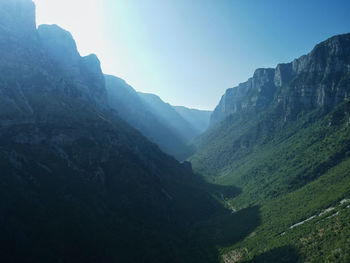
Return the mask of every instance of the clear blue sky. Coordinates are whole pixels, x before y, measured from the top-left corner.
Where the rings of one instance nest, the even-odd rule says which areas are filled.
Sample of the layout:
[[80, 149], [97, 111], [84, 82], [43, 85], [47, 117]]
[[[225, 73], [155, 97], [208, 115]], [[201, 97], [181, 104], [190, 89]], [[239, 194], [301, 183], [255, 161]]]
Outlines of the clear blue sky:
[[186, 0], [35, 0], [37, 7], [38, 23], [56, 23], [71, 31], [77, 42], [81, 54], [93, 52], [99, 56], [104, 72], [123, 78], [137, 90], [156, 94], [171, 104], [204, 109], [213, 109], [219, 101], [225, 90], [247, 80], [258, 67], [275, 67], [277, 63], [290, 61], [310, 51], [315, 44], [337, 34], [350, 32], [350, 0]]

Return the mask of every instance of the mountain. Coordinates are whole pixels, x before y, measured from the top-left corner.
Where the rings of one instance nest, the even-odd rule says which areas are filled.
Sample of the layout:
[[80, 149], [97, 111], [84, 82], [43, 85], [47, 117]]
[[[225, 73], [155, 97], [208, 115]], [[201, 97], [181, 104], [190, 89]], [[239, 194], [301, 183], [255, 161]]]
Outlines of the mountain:
[[[219, 193], [236, 194], [235, 187], [217, 187], [206, 183], [197, 175], [193, 174], [189, 162], [181, 164], [161, 150], [118, 116], [117, 112], [108, 106], [109, 95], [98, 58], [94, 55], [81, 57], [71, 34], [55, 25], [44, 25], [36, 29], [35, 18], [35, 6], [31, 0], [0, 0], [0, 202], [0, 258], [5, 262], [185, 262], [217, 262], [217, 251], [215, 243], [209, 243], [197, 232], [202, 229], [201, 220], [208, 220], [218, 216], [230, 216], [230, 212], [223, 208], [217, 197]], [[240, 235], [247, 234], [245, 228]]]
[[203, 132], [209, 120], [210, 112], [188, 109], [184, 108], [178, 111], [179, 107], [176, 108], [165, 102], [155, 95], [137, 92], [123, 80], [117, 77], [109, 75], [105, 75], [109, 106], [117, 111], [120, 117], [139, 131], [151, 141], [155, 143], [165, 152], [173, 156], [182, 161], [188, 157], [194, 151], [189, 144], [192, 140]]
[[209, 126], [210, 117], [212, 113], [212, 111], [204, 110], [191, 109], [186, 107], [180, 106], [173, 106], [174, 109], [189, 123], [201, 133], [205, 132], [205, 131]]
[[185, 144], [198, 134], [195, 126], [171, 106], [154, 95], [137, 93], [121, 79], [103, 75], [98, 58], [94, 54], [82, 58], [70, 33], [55, 25], [42, 25], [37, 29], [35, 19], [35, 6], [31, 0], [0, 0], [0, 258], [5, 262], [85, 262], [159, 262], [188, 263], [210, 262], [349, 262], [350, 212], [350, 100], [350, 34], [335, 36], [317, 45], [311, 53], [286, 64], [280, 64], [274, 69], [258, 69], [247, 82], [227, 91], [212, 115], [209, 129], [194, 142], [197, 152], [186, 162], [180, 163], [160, 150], [158, 146], [146, 138], [157, 134], [161, 128], [173, 144]]
[[246, 82], [226, 91], [212, 115], [209, 130], [195, 141], [197, 151], [190, 159], [195, 171], [206, 175], [208, 181], [221, 185], [241, 187], [242, 192], [238, 197], [226, 199], [227, 203], [237, 211], [257, 205], [261, 214], [261, 224], [246, 238], [235, 244], [229, 245], [222, 250], [222, 261], [230, 262], [349, 262], [349, 223], [350, 173], [350, 135], [349, 131], [350, 119], [350, 34], [335, 36], [317, 45], [310, 53], [299, 58], [290, 63], [280, 64], [275, 68], [257, 69], [252, 77]]
[[237, 87], [227, 90], [213, 114], [211, 118], [211, 124], [219, 123], [231, 114], [236, 113], [253, 110], [257, 112], [262, 111], [272, 105], [280, 106], [283, 111], [285, 119], [294, 119], [301, 111], [310, 111], [321, 106], [327, 110], [332, 109], [341, 102], [348, 99], [348, 89], [347, 85], [348, 75], [349, 45], [349, 34], [336, 36], [316, 46], [310, 54], [301, 57], [290, 63], [280, 64], [274, 69], [270, 68], [264, 69], [257, 69], [252, 77], [246, 82], [241, 84]]
[[[180, 160], [186, 159], [184, 155], [188, 150], [187, 141], [180, 132], [168, 124], [166, 120], [159, 118], [158, 114], [154, 112], [150, 106], [146, 104], [136, 91], [123, 80], [114, 76], [105, 75], [106, 85], [108, 96], [108, 100], [110, 107], [116, 110], [121, 118], [139, 131], [151, 141], [155, 143], [165, 152], [172, 155]], [[173, 138], [170, 141], [169, 138]]]
[[146, 93], [142, 93], [140, 92], [138, 93], [141, 98], [152, 110], [159, 119], [163, 120], [164, 123], [166, 123], [181, 135], [183, 139], [187, 142], [191, 141], [193, 139], [201, 133], [181, 116], [170, 104], [166, 103], [160, 99], [157, 95]]

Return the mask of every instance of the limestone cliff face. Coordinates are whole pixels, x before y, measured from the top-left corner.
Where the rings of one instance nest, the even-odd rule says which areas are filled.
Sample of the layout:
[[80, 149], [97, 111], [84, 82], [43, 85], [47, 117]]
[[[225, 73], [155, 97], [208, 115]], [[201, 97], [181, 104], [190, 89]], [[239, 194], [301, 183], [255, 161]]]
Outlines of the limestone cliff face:
[[216, 108], [211, 117], [211, 125], [219, 122], [229, 115], [233, 113], [239, 112], [244, 110], [248, 110], [252, 108], [259, 110], [265, 107], [272, 101], [274, 92], [275, 92], [276, 88], [273, 82], [275, 70], [273, 69], [257, 69], [254, 74], [254, 76], [247, 81], [234, 88], [228, 89], [222, 98], [219, 104]]
[[333, 37], [317, 45], [310, 53], [299, 58], [290, 63], [280, 64], [274, 69], [258, 69], [248, 81], [226, 91], [211, 117], [211, 126], [221, 121], [231, 114], [242, 111], [259, 111], [271, 106], [280, 106], [282, 110], [285, 119], [293, 118], [302, 111], [311, 110], [320, 106], [328, 110], [332, 108], [341, 102], [348, 99], [350, 95], [349, 79], [350, 69], [350, 33]]
[[47, 55], [59, 69], [62, 74], [73, 82], [77, 84], [77, 89], [74, 95], [76, 95], [84, 100], [103, 108], [107, 106], [107, 92], [105, 88], [105, 80], [100, 66], [100, 62], [96, 55], [93, 54], [82, 58], [79, 53], [75, 42], [71, 34], [63, 29], [56, 25], [41, 25], [38, 29], [40, 43]]
[[[35, 7], [32, 1], [20, 0], [6, 1], [0, 0], [0, 95], [0, 123], [22, 119], [27, 122], [39, 118], [49, 119], [58, 115], [68, 114], [72, 109], [71, 105], [72, 99], [80, 101], [82, 105], [87, 103], [94, 106], [98, 111], [107, 108], [107, 92], [105, 86], [105, 82], [98, 58], [94, 54], [86, 57], [81, 57], [78, 51], [74, 40], [70, 33], [55, 25], [43, 25], [36, 29], [35, 16]], [[50, 110], [42, 111], [43, 107], [47, 108], [49, 104]], [[40, 94], [40, 100], [36, 95]], [[52, 103], [52, 98], [56, 98]]]
[[26, 37], [28, 42], [28, 37], [32, 38], [36, 30], [35, 9], [34, 3], [30, 0], [0, 0], [0, 28], [1, 36], [7, 34], [11, 35], [15, 37]]
[[79, 63], [81, 58], [78, 52], [76, 44], [71, 34], [67, 31], [63, 29], [56, 25], [41, 25], [38, 27], [38, 31], [40, 38], [41, 43], [44, 48], [53, 61], [60, 66], [65, 73], [73, 76], [79, 73]]
[[275, 95], [280, 98], [276, 101], [282, 104], [285, 111], [286, 119], [291, 118], [302, 110], [311, 110], [317, 107], [323, 107], [327, 111], [333, 108], [340, 103], [348, 99], [350, 90], [349, 80], [350, 68], [350, 34], [346, 34], [333, 37], [319, 44], [307, 55], [293, 61], [289, 66], [289, 71], [284, 73], [286, 80], [280, 84], [280, 93]]

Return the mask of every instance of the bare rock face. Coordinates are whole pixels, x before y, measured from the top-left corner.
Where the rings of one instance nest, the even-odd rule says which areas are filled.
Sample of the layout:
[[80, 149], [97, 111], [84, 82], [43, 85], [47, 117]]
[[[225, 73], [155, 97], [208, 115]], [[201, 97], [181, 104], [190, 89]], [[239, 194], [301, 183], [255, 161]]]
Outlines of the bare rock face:
[[279, 91], [276, 95], [278, 98], [277, 102], [283, 106], [285, 120], [292, 119], [302, 111], [309, 111], [319, 107], [323, 107], [325, 111], [329, 111], [348, 98], [350, 89], [349, 85], [350, 61], [350, 34], [346, 34], [333, 37], [319, 44], [307, 55], [301, 57], [288, 64], [287, 69], [281, 76], [285, 77], [285, 81], [281, 83]]
[[256, 110], [261, 110], [271, 103], [276, 87], [274, 84], [275, 69], [257, 69], [252, 77], [246, 82], [239, 84], [239, 86], [234, 88], [228, 89], [213, 113], [211, 117], [211, 125], [215, 124], [219, 122], [229, 115], [235, 113], [246, 110], [249, 110], [253, 108]]
[[42, 45], [50, 57], [64, 70], [66, 74], [73, 75], [79, 74], [79, 64], [80, 56], [78, 52], [76, 44], [71, 34], [67, 31], [63, 29], [56, 25], [40, 25], [38, 28], [38, 32], [40, 39]]
[[101, 69], [100, 62], [96, 55], [93, 54], [85, 57], [81, 57], [77, 49], [76, 43], [70, 33], [56, 25], [39, 25], [38, 31], [40, 42], [49, 59], [51, 59], [54, 64], [58, 66], [61, 73], [73, 82], [76, 83], [77, 89], [74, 93], [77, 96], [99, 107], [104, 108], [107, 106], [107, 93], [105, 87], [105, 80]]
[[[15, 118], [22, 117], [27, 118], [33, 114], [33, 109], [26, 94], [28, 82], [23, 79], [30, 78], [41, 62], [39, 50], [31, 48], [38, 44], [37, 37], [35, 17], [35, 6], [33, 2], [29, 0], [0, 0], [0, 91], [0, 122], [2, 123]], [[37, 66], [33, 67], [29, 65], [28, 61], [36, 61]], [[20, 70], [17, 70], [19, 65]]]
[[27, 38], [32, 38], [35, 33], [36, 29], [35, 11], [35, 7], [34, 3], [30, 0], [0, 0], [0, 29], [1, 35], [6, 34], [10, 34], [16, 37]]
[[108, 99], [107, 90], [105, 84], [105, 79], [103, 74], [101, 68], [100, 62], [98, 58], [94, 53], [89, 55], [81, 58], [80, 61], [80, 71], [83, 78], [83, 82], [89, 85], [89, 89], [88, 93], [93, 100], [92, 103], [99, 107], [104, 109], [108, 107]]
[[285, 64], [278, 64], [275, 70], [274, 83], [275, 86], [277, 87], [281, 87], [286, 84], [295, 76], [295, 72], [294, 72], [292, 67], [292, 63], [287, 63]]
[[290, 63], [280, 64], [274, 69], [258, 69], [248, 81], [226, 91], [211, 117], [211, 125], [218, 123], [231, 114], [243, 111], [253, 111], [258, 112], [274, 105], [278, 106], [282, 109], [285, 120], [292, 119], [300, 112], [314, 109], [317, 107], [323, 107], [327, 111], [333, 108], [340, 103], [349, 98], [350, 94], [350, 87], [349, 83], [350, 75], [350, 33], [333, 37], [317, 45], [310, 53], [299, 58]]

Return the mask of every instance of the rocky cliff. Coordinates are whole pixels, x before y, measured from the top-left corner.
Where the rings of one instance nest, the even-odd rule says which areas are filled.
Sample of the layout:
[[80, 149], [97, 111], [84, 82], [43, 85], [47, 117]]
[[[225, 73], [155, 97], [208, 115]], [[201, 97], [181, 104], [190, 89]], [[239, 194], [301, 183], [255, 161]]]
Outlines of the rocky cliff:
[[200, 182], [188, 166], [182, 165], [166, 154], [118, 117], [114, 110], [109, 107], [105, 82], [97, 56], [80, 57], [71, 34], [57, 26], [40, 26], [37, 31], [35, 24], [35, 7], [31, 0], [0, 0], [0, 240], [0, 258], [5, 262], [179, 262], [176, 254], [187, 253], [185, 242], [177, 242], [186, 236], [186, 228], [198, 219], [209, 215], [219, 207], [210, 196], [191, 185]]
[[68, 92], [73, 92], [75, 96], [88, 102], [92, 103], [101, 108], [107, 107], [107, 92], [105, 88], [105, 82], [98, 58], [93, 54], [85, 57], [81, 57], [77, 49], [76, 44], [71, 34], [56, 25], [41, 25], [38, 29], [39, 38], [43, 49], [55, 65], [59, 67], [59, 72], [72, 82], [78, 85], [76, 90]]
[[31, 40], [34, 37], [36, 29], [35, 6], [33, 2], [29, 0], [0, 0], [0, 27], [1, 37], [5, 37], [5, 35], [12, 37], [18, 37], [26, 40], [27, 41]]
[[329, 110], [341, 102], [348, 99], [350, 95], [348, 86], [350, 70], [350, 33], [333, 37], [317, 45], [310, 53], [299, 58], [290, 63], [277, 65], [276, 69], [257, 69], [252, 77], [246, 82], [240, 84], [236, 87], [227, 90], [211, 117], [211, 126], [217, 124], [231, 114], [243, 111], [252, 111], [259, 112], [271, 106], [280, 107], [286, 120], [295, 118], [300, 112], [314, 109], [320, 106], [325, 108], [325, 110]]

